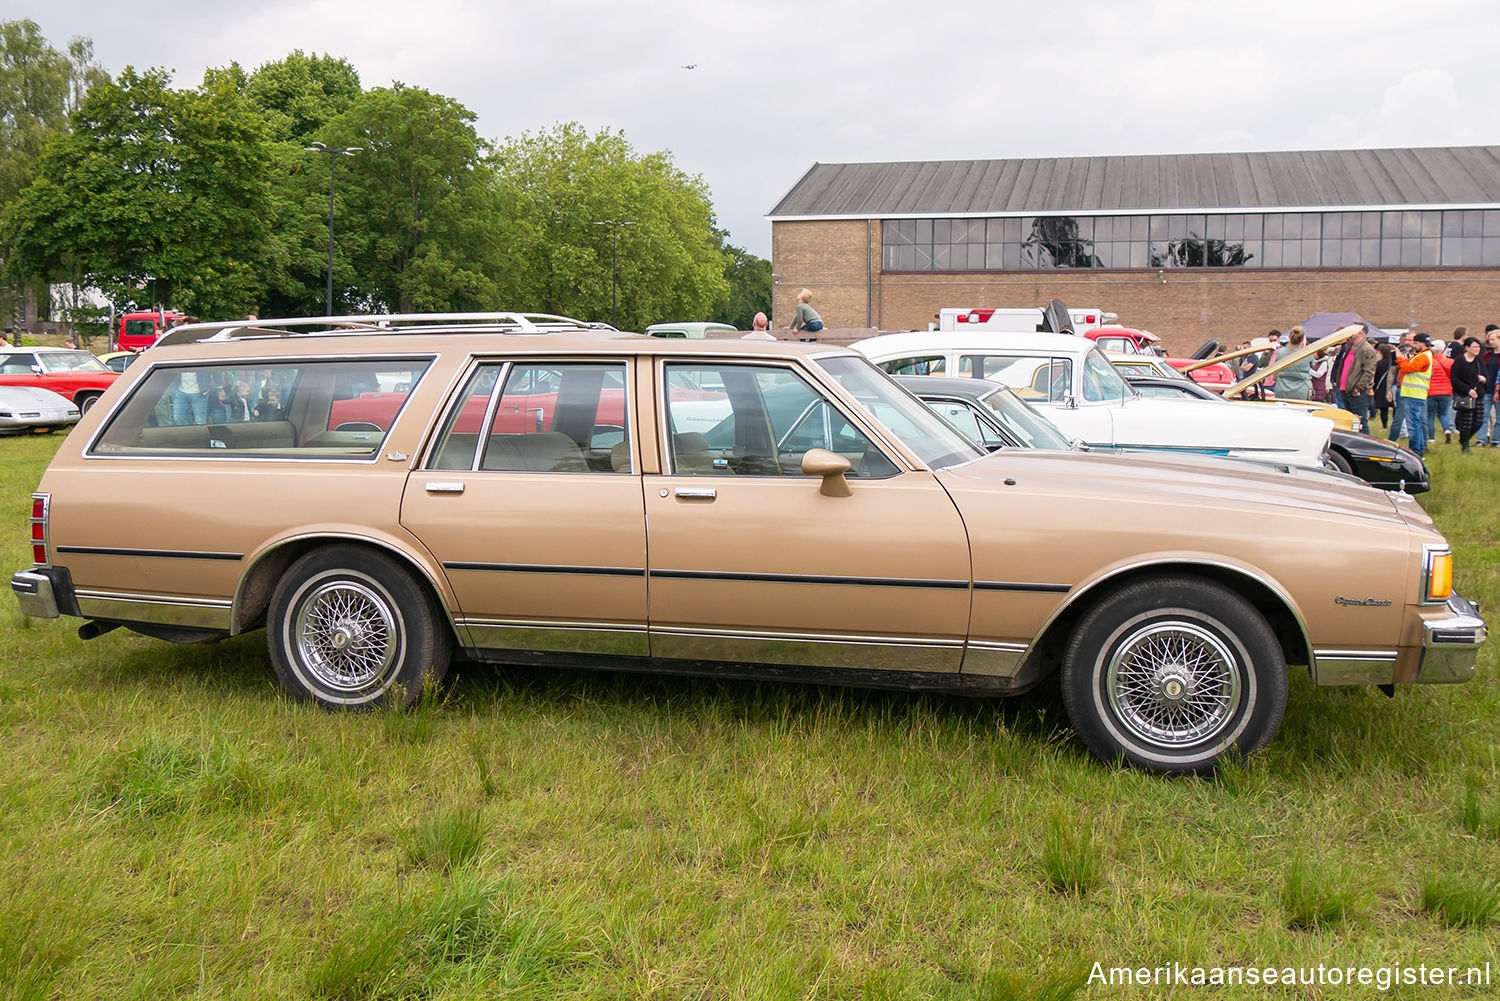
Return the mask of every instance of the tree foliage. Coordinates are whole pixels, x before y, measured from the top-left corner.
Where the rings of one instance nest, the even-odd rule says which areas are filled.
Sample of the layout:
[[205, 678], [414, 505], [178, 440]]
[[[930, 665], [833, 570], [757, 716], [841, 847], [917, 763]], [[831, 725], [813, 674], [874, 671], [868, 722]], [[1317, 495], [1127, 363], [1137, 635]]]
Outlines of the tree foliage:
[[[743, 327], [770, 302], [769, 263], [724, 242], [703, 181], [678, 170], [667, 152], [638, 154], [618, 131], [591, 135], [574, 123], [513, 139], [497, 150], [475, 132], [473, 112], [448, 97], [405, 85], [363, 90], [355, 68], [342, 58], [295, 51], [248, 74], [236, 64], [208, 71], [196, 89], [174, 90], [165, 71], [126, 69], [114, 83], [101, 76], [86, 41], [58, 54], [29, 21], [0, 23], [0, 238], [10, 248], [4, 274], [13, 281], [66, 281], [100, 287], [119, 307], [165, 305], [203, 316], [322, 314], [332, 211], [335, 312], [518, 310], [561, 312], [587, 319], [609, 319], [617, 289], [620, 325], [637, 328], [662, 319], [723, 319]], [[309, 150], [314, 144], [355, 151], [347, 157]], [[7, 182], [16, 192], [12, 205], [3, 203]], [[330, 167], [337, 183], [330, 205]]]
[[620, 132], [602, 131], [591, 137], [579, 124], [570, 123], [508, 141], [492, 157], [508, 232], [507, 259], [500, 285], [503, 301], [595, 320], [612, 317], [612, 288], [617, 273], [619, 326], [638, 329], [657, 320], [704, 318], [730, 291], [724, 276], [728, 260], [715, 234], [712, 207], [703, 181], [679, 171], [666, 153], [636, 154]]
[[494, 211], [494, 192], [483, 159], [489, 148], [472, 127], [473, 113], [452, 99], [400, 84], [365, 92], [320, 134], [331, 148], [359, 147], [353, 157], [340, 157], [335, 214], [349, 221], [345, 229], [334, 228], [346, 271], [334, 274], [338, 297], [376, 311], [478, 310], [495, 308], [501, 224]]
[[108, 76], [95, 60], [91, 41], [76, 37], [65, 52], [58, 51], [43, 38], [38, 24], [29, 20], [0, 22], [0, 214], [34, 178], [35, 164], [49, 139], [67, 129], [67, 117], [90, 87], [107, 81]]
[[270, 140], [303, 143], [315, 139], [323, 128], [360, 98], [362, 89], [358, 72], [346, 60], [328, 55], [308, 55], [296, 49], [284, 59], [263, 65], [250, 76], [247, 85], [247, 100], [265, 116], [267, 135]]
[[725, 276], [728, 287], [727, 296], [718, 303], [709, 319], [734, 325], [739, 330], [750, 330], [756, 312], [764, 312], [769, 319], [772, 309], [772, 263], [749, 252], [744, 249], [724, 242], [729, 234], [719, 231], [718, 236], [729, 259]]
[[125, 305], [159, 303], [206, 316], [241, 313], [254, 302], [266, 230], [268, 204], [263, 133], [258, 116], [246, 114], [241, 99], [222, 79], [193, 91], [172, 91], [164, 71], [137, 72], [128, 67], [118, 81], [91, 88], [72, 117], [72, 131], [53, 140], [39, 162], [36, 178], [8, 215], [5, 229], [14, 254], [8, 264], [13, 272], [52, 279], [83, 275]]

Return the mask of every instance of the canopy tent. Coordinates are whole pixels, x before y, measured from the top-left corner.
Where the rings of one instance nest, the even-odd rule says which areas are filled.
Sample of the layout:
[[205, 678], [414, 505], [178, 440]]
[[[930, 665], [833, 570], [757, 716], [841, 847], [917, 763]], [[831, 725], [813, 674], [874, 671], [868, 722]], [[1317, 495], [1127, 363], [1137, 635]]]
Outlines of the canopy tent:
[[1301, 323], [1308, 343], [1312, 342], [1342, 327], [1352, 324], [1364, 324], [1369, 328], [1370, 336], [1377, 341], [1395, 341], [1395, 335], [1371, 323], [1355, 312], [1317, 312]]

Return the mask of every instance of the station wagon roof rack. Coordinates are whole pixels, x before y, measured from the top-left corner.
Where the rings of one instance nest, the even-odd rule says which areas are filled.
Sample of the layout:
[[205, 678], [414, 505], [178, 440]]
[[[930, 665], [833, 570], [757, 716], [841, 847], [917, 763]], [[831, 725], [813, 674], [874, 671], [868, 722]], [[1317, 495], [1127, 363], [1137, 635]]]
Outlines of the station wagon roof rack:
[[156, 343], [163, 345], [255, 338], [391, 334], [399, 332], [460, 333], [492, 332], [510, 334], [527, 334], [579, 330], [615, 331], [609, 324], [588, 322], [553, 314], [505, 312], [474, 312], [470, 313], [422, 313], [308, 317], [204, 322], [182, 325], [165, 332]]

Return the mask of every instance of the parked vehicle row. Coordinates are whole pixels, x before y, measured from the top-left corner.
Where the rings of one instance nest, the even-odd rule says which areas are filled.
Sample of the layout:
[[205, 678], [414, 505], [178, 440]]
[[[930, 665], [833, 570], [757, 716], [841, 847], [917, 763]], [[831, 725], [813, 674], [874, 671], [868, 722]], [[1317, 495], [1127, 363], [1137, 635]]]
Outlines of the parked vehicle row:
[[[472, 659], [1005, 695], [1055, 678], [1078, 736], [1101, 758], [1165, 772], [1200, 772], [1265, 745], [1280, 727], [1291, 665], [1304, 665], [1318, 686], [1465, 682], [1488, 630], [1477, 609], [1453, 591], [1450, 548], [1415, 499], [1300, 466], [976, 445], [884, 375], [861, 351], [804, 343], [643, 337], [505, 313], [491, 317], [398, 316], [194, 325], [175, 329], [126, 371], [63, 443], [32, 499], [32, 565], [11, 578], [26, 615], [80, 617], [84, 639], [120, 626], [167, 640], [199, 643], [264, 627], [272, 666], [291, 695], [334, 708], [411, 703], [458, 651]], [[1019, 385], [1053, 414], [1141, 405], [1102, 356], [1068, 354], [1049, 343]], [[180, 386], [252, 369], [279, 388], [278, 420], [181, 423], [161, 420]], [[989, 372], [990, 354], [938, 353], [950, 371]], [[1223, 528], [1276, 512], [1275, 535], [1226, 533]]]

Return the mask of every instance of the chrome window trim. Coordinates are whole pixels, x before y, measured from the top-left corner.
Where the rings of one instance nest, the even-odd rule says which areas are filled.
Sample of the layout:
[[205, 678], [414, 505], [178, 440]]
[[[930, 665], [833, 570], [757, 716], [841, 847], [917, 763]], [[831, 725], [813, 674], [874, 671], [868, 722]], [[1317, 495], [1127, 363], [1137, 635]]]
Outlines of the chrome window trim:
[[[301, 461], [333, 461], [342, 464], [373, 463], [381, 459], [385, 444], [406, 410], [410, 398], [440, 356], [432, 351], [410, 355], [382, 353], [367, 356], [356, 354], [279, 356], [271, 358], [259, 357], [204, 358], [197, 361], [161, 362], [144, 359], [144, 370], [135, 378], [122, 399], [115, 403], [84, 445], [81, 454], [83, 460], [210, 461], [268, 461], [279, 462], [294, 459]], [[224, 456], [189, 454], [166, 451], [148, 454], [99, 454], [95, 451], [101, 438], [113, 423], [115, 418], [157, 370], [214, 367], [248, 367], [262, 369], [282, 364], [347, 362], [353, 360], [375, 362], [425, 360], [427, 364], [400, 407], [384, 435], [380, 446], [368, 458], [349, 457], [277, 455], [273, 456], [239, 452]]]
[[[666, 410], [669, 394], [666, 378], [666, 365], [696, 364], [703, 368], [725, 366], [784, 369], [809, 386], [815, 394], [827, 401], [847, 420], [871, 441], [897, 469], [894, 477], [906, 472], [927, 469], [924, 465], [914, 465], [906, 459], [902, 451], [893, 447], [887, 438], [873, 429], [868, 421], [862, 420], [863, 409], [851, 416], [838, 394], [831, 394], [821, 380], [809, 377], [809, 368], [781, 358], [705, 355], [665, 355], [657, 354], [655, 369], [657, 391], [656, 416], [663, 461], [663, 475], [688, 476], [698, 479], [709, 477], [738, 475], [731, 473], [678, 473], [675, 468], [675, 458], [671, 444], [672, 438]], [[811, 357], [851, 357], [851, 351], [824, 352]], [[861, 482], [875, 482], [893, 477], [855, 478]], [[751, 477], [759, 480], [772, 477]]]

